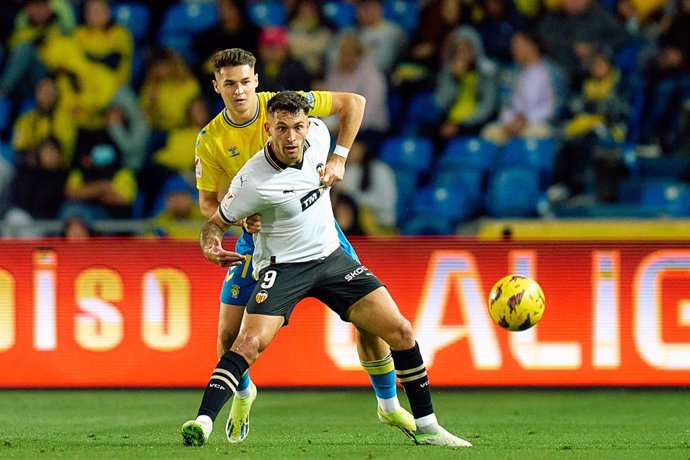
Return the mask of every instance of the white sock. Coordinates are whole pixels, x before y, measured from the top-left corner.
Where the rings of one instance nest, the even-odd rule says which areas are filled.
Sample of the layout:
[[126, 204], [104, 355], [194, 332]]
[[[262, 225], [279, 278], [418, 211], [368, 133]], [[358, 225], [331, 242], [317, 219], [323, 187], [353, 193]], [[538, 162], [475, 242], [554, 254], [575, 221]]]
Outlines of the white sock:
[[387, 399], [383, 399], [377, 396], [378, 404], [379, 406], [385, 414], [389, 414], [397, 411], [401, 407], [397, 396]]
[[236, 397], [240, 399], [244, 399], [249, 398], [252, 394], [251, 388], [251, 384], [244, 389], [245, 390], [240, 390], [236, 391], [235, 396]]
[[418, 432], [428, 434], [433, 434], [437, 432], [438, 426], [436, 415], [433, 413], [424, 417], [416, 418], [415, 421]]
[[196, 421], [203, 425], [213, 426], [213, 422], [211, 418], [207, 415], [199, 415], [196, 419]]

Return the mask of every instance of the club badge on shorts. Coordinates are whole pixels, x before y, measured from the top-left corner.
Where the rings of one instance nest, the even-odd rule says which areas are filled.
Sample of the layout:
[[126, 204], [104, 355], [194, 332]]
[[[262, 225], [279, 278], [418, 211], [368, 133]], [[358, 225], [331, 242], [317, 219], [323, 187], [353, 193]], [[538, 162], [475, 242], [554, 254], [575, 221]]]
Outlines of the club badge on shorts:
[[263, 291], [258, 292], [255, 298], [256, 302], [259, 304], [266, 300], [268, 298], [268, 294], [267, 292], [262, 290]]
[[231, 287], [231, 294], [232, 298], [237, 299], [240, 293], [240, 286], [236, 284]]

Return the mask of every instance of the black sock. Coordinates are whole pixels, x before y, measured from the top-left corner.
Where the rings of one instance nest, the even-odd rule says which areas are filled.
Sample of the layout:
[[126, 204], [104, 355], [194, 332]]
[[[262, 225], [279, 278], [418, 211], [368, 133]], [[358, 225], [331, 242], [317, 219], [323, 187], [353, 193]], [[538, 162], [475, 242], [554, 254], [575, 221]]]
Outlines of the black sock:
[[238, 384], [243, 374], [249, 367], [245, 359], [240, 355], [231, 351], [227, 351], [221, 358], [209, 381], [204, 393], [198, 415], [207, 415], [214, 421], [224, 405], [230, 398], [236, 390]]
[[417, 342], [412, 349], [400, 351], [391, 351], [397, 376], [405, 391], [410, 404], [413, 415], [417, 419], [434, 413], [431, 397], [429, 382], [423, 360]]

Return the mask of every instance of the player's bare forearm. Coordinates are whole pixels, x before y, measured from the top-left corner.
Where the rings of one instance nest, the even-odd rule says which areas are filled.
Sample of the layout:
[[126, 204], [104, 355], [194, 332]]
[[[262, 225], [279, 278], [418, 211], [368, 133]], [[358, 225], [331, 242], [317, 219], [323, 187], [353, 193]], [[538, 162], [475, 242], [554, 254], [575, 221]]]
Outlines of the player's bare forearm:
[[351, 147], [359, 130], [363, 117], [366, 103], [366, 99], [362, 96], [354, 93], [334, 92], [332, 95], [332, 114], [337, 114], [339, 119], [339, 133], [337, 139], [337, 144], [347, 148]]
[[331, 186], [335, 183], [343, 180], [345, 172], [345, 166], [346, 158], [336, 154], [332, 154], [326, 164], [324, 175], [322, 179], [322, 183], [327, 186]]
[[217, 197], [218, 193], [214, 191], [199, 190], [199, 204], [201, 213], [206, 219], [210, 219], [215, 213], [220, 203]]

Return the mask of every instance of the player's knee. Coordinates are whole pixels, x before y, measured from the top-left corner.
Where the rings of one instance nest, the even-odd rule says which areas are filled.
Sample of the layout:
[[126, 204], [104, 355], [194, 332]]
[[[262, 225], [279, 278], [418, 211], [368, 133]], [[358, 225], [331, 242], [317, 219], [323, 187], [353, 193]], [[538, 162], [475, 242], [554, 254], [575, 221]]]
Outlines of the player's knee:
[[231, 348], [236, 338], [237, 337], [235, 333], [227, 331], [220, 331], [217, 340], [217, 348], [219, 359], [225, 352]]
[[260, 344], [261, 342], [259, 337], [251, 334], [244, 334], [239, 336], [232, 347], [232, 350], [243, 357], [250, 366], [257, 359], [260, 353]]
[[410, 322], [402, 316], [397, 323], [396, 326], [391, 332], [387, 341], [391, 348], [395, 350], [405, 350], [414, 347], [415, 341], [414, 333]]

